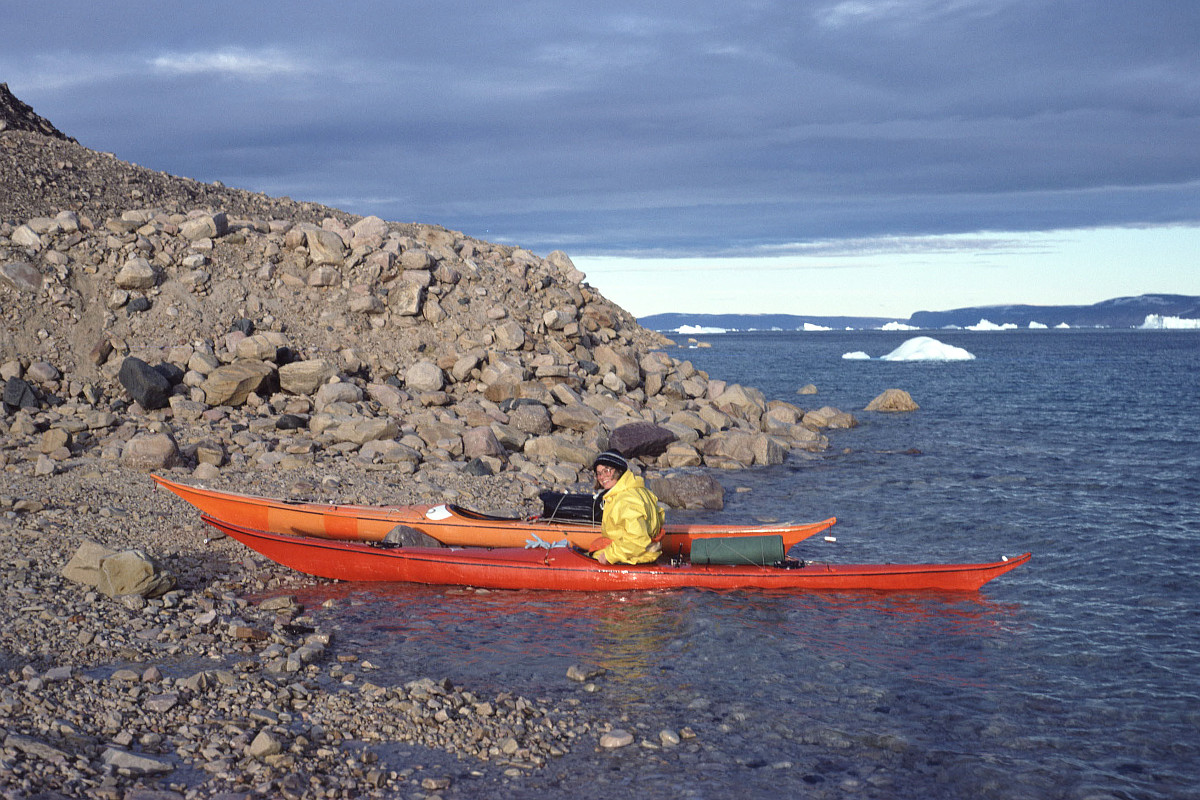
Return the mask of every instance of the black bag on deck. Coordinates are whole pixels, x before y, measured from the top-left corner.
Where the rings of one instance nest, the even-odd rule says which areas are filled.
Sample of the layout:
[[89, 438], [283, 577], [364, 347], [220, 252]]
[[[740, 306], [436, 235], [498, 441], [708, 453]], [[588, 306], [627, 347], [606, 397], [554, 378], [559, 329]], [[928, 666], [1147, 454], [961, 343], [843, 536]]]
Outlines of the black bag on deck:
[[599, 524], [602, 518], [603, 494], [565, 493], [550, 491], [544, 491], [538, 494], [543, 506], [542, 518], [553, 520], [584, 521]]

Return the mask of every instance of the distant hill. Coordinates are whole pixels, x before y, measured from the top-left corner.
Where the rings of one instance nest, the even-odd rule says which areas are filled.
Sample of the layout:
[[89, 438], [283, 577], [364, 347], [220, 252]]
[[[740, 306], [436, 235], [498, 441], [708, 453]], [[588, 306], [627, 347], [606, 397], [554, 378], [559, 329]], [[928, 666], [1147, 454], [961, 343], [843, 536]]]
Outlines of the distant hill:
[[1200, 318], [1200, 297], [1168, 294], [1148, 294], [1134, 297], [1116, 298], [1085, 306], [1056, 306], [1010, 305], [973, 307], [942, 311], [920, 311], [913, 314], [908, 323], [921, 328], [936, 328], [973, 325], [984, 319], [998, 325], [1013, 324], [1025, 328], [1032, 322], [1053, 326], [1064, 324], [1074, 327], [1098, 327], [1121, 328], [1141, 327], [1148, 315], [1193, 319]]
[[891, 318], [875, 318], [844, 316], [824, 316], [777, 314], [709, 314], [663, 313], [639, 318], [639, 323], [644, 327], [660, 331], [674, 331], [683, 326], [691, 326], [741, 331], [758, 330], [797, 330], [809, 325], [836, 329], [855, 328], [877, 328], [895, 320]]
[[705, 314], [667, 313], [645, 316], [638, 320], [644, 327], [660, 331], [675, 331], [684, 326], [738, 331], [761, 330], [800, 330], [810, 325], [834, 329], [879, 329], [890, 323], [899, 323], [922, 329], [961, 328], [977, 325], [984, 320], [998, 326], [1011, 325], [1026, 329], [1031, 325], [1114, 328], [1139, 328], [1149, 315], [1187, 319], [1200, 319], [1200, 297], [1168, 294], [1148, 294], [1134, 297], [1115, 298], [1091, 305], [1005, 305], [970, 307], [941, 311], [918, 311], [908, 319], [865, 317], [774, 314]]

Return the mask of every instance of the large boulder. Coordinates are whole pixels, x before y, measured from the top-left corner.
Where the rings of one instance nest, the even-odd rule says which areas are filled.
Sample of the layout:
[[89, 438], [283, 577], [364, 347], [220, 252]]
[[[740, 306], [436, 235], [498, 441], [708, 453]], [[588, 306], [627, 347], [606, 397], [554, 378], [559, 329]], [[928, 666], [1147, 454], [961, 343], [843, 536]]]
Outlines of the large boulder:
[[654, 458], [665, 452], [668, 446], [678, 438], [676, 434], [667, 428], [648, 422], [634, 422], [617, 427], [609, 436], [609, 447], [620, 452], [627, 458], [645, 457]]
[[129, 468], [150, 472], [169, 468], [179, 463], [180, 453], [177, 444], [172, 436], [166, 433], [140, 434], [134, 437], [125, 445], [121, 458], [122, 463]]
[[228, 217], [223, 211], [213, 214], [201, 214], [190, 218], [180, 225], [179, 232], [185, 238], [191, 241], [223, 237], [228, 231]]
[[394, 421], [388, 418], [356, 418], [342, 423], [329, 430], [329, 434], [338, 442], [347, 442], [362, 445], [369, 441], [389, 439], [394, 439], [399, 433], [398, 427]]
[[343, 263], [345, 255], [345, 242], [337, 232], [321, 229], [315, 229], [306, 231], [306, 241], [311, 259], [314, 265], [338, 265]]
[[35, 293], [40, 292], [43, 285], [43, 277], [37, 268], [28, 262], [8, 262], [0, 265], [0, 280], [12, 286], [20, 291]]
[[279, 367], [278, 373], [281, 390], [292, 394], [303, 395], [312, 395], [335, 374], [335, 368], [327, 360], [318, 358], [293, 362]]
[[157, 272], [147, 259], [138, 257], [131, 259], [125, 263], [117, 275], [115, 281], [118, 287], [129, 290], [143, 290], [151, 288], [157, 283], [158, 277]]
[[511, 320], [498, 326], [494, 330], [495, 344], [498, 349], [506, 351], [513, 351], [521, 349], [525, 342], [525, 332], [519, 324]]
[[124, 359], [118, 374], [118, 380], [129, 396], [145, 409], [151, 410], [165, 407], [168, 403], [172, 385], [163, 374], [141, 359], [131, 356]]
[[726, 413], [757, 424], [766, 410], [766, 403], [763, 393], [757, 389], [736, 384], [730, 384], [725, 389], [714, 401], [716, 407]]
[[649, 479], [647, 483], [649, 489], [668, 507], [683, 509], [723, 509], [724, 490], [720, 483], [706, 473], [684, 473]]
[[626, 389], [633, 389], [638, 387], [641, 383], [640, 367], [636, 359], [628, 351], [620, 350], [608, 345], [601, 345], [594, 349], [593, 356], [601, 374], [612, 373], [623, 383]]
[[481, 458], [487, 456], [501, 457], [505, 455], [505, 449], [490, 427], [481, 426], [472, 429], [464, 433], [462, 438], [465, 457], [469, 459]]
[[96, 586], [97, 590], [110, 597], [116, 597], [124, 595], [139, 595], [145, 597], [158, 597], [175, 587], [175, 579], [153, 559], [140, 550], [129, 550], [104, 558], [100, 565], [100, 578]]
[[405, 373], [405, 385], [411, 390], [418, 392], [433, 392], [440, 391], [445, 385], [445, 375], [441, 368], [431, 361], [421, 361], [412, 365]]
[[815, 428], [847, 429], [856, 427], [858, 423], [853, 416], [832, 406], [827, 406], [807, 412], [802, 419], [803, 424]]
[[61, 572], [63, 577], [74, 582], [94, 587], [107, 596], [138, 595], [145, 597], [159, 597], [175, 586], [175, 579], [152, 558], [139, 549], [117, 552], [91, 541], [84, 541]]
[[235, 406], [243, 404], [251, 392], [257, 392], [264, 387], [275, 372], [274, 365], [259, 361], [239, 361], [219, 368], [209, 375], [201, 385], [207, 404], [214, 406], [222, 405]]
[[524, 402], [516, 405], [509, 413], [509, 423], [519, 430], [532, 435], [545, 435], [552, 431], [553, 425], [550, 413], [543, 404], [532, 402]]
[[906, 412], [918, 410], [919, 406], [915, 403], [909, 393], [903, 390], [894, 388], [886, 390], [871, 401], [863, 410], [870, 411], [893, 412]]
[[16, 377], [11, 377], [5, 383], [3, 391], [3, 404], [6, 410], [13, 411], [24, 408], [29, 409], [38, 409], [38, 400], [33, 388], [26, 380]]
[[388, 305], [394, 313], [400, 316], [415, 316], [421, 313], [425, 295], [425, 287], [417, 283], [405, 280], [398, 282], [389, 289], [388, 298]]

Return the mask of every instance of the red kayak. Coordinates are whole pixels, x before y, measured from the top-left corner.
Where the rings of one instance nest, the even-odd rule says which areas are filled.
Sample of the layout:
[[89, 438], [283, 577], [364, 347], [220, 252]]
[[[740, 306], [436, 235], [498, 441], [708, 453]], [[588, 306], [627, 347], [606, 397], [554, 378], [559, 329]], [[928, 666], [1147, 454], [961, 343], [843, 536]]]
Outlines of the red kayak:
[[784, 560], [781, 565], [765, 566], [694, 564], [681, 560], [643, 565], [604, 565], [572, 549], [382, 547], [374, 544], [281, 534], [251, 529], [203, 515], [204, 521], [275, 562], [313, 576], [350, 581], [377, 581], [472, 586], [481, 588], [592, 591], [683, 588], [690, 587], [714, 590], [750, 589], [912, 591], [917, 590], [976, 591], [987, 582], [1029, 561], [1031, 553], [993, 563], [972, 564], [842, 565]]
[[[480, 513], [451, 504], [392, 506], [342, 505], [280, 500], [190, 486], [152, 475], [157, 483], [210, 516], [252, 529], [350, 541], [381, 541], [397, 525], [409, 526], [449, 546], [521, 547], [536, 537], [550, 544], [563, 539], [586, 550], [599, 535], [598, 524], [540, 518], [506, 518]], [[661, 544], [665, 555], [689, 554], [693, 537], [782, 535], [786, 549], [835, 525], [836, 517], [816, 522], [773, 525], [666, 524]]]

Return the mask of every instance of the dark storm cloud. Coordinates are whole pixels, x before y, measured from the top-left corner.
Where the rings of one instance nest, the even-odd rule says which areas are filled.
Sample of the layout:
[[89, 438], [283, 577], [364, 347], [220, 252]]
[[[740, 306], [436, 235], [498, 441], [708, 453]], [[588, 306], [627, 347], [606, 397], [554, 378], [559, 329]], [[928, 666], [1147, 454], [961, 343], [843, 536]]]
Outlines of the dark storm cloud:
[[398, 219], [434, 222], [490, 239], [573, 252], [740, 253], [829, 238], [1197, 221], [1200, 210], [1200, 5], [1176, 2], [1109, 3], [1000, 0], [864, 0], [857, 2], [658, 3], [652, 11], [633, 3], [396, 3], [206, 4], [186, 12], [161, 3], [126, 4], [114, 15], [81, 3], [24, 4], [8, 12], [11, 45], [0, 56], [0, 73], [17, 95], [81, 143], [157, 169]]

